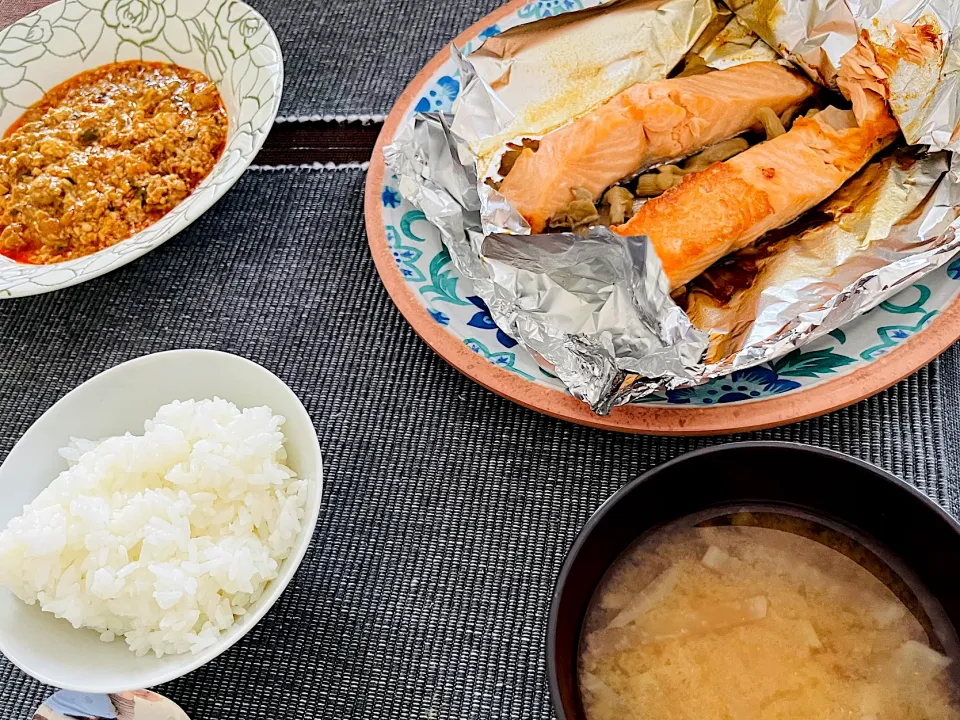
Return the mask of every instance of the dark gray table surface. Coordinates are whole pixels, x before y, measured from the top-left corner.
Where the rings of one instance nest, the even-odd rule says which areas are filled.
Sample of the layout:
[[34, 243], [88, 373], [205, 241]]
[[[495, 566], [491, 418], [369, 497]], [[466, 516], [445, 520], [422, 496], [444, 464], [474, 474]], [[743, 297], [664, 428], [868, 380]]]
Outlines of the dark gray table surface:
[[[221, 659], [159, 690], [182, 705], [194, 720], [300, 718], [312, 720], [550, 718], [543, 671], [543, 633], [554, 576], [579, 527], [602, 500], [630, 478], [684, 451], [732, 439], [670, 439], [621, 435], [567, 424], [513, 405], [470, 382], [433, 354], [402, 320], [377, 278], [362, 229], [363, 171], [249, 171], [216, 207], [171, 242], [116, 272], [65, 291], [0, 304], [0, 459], [33, 421], [66, 391], [104, 369], [141, 354], [179, 347], [208, 347], [243, 354], [275, 372], [302, 398], [315, 423], [325, 455], [325, 498], [311, 549], [291, 586], [264, 620]], [[956, 352], [869, 401], [825, 417], [745, 437], [790, 439], [847, 451], [900, 474], [956, 513], [960, 508], [956, 479], [957, 399]], [[0, 659], [0, 718], [26, 719], [48, 690]]]
[[285, 86], [279, 116], [378, 115], [387, 113], [395, 100], [423, 65], [462, 31], [502, 4], [499, 0], [471, 0], [467, 3], [447, 0], [392, 0], [380, 3], [364, 0], [249, 0], [273, 26], [284, 54]]

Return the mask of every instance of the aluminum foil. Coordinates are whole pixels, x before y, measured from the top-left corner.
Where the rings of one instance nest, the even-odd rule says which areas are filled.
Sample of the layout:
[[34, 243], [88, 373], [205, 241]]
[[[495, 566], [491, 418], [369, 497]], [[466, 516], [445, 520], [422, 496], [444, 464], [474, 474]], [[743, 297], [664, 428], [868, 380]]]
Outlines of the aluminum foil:
[[646, 238], [622, 238], [601, 227], [592, 228], [586, 237], [569, 233], [535, 235], [485, 233], [481, 216], [484, 204], [477, 192], [477, 169], [466, 143], [452, 131], [448, 115], [425, 112], [399, 132], [393, 144], [385, 149], [386, 162], [400, 178], [400, 192], [437, 227], [459, 273], [469, 279], [500, 327], [519, 340], [577, 396], [602, 412], [610, 410], [613, 394], [631, 373], [667, 378], [667, 387], [674, 388], [697, 380], [696, 373], [672, 379], [678, 368], [697, 368], [708, 346], [708, 335], [694, 328], [687, 316], [670, 298], [668, 281], [657, 256]]
[[[438, 228], [456, 266], [490, 308], [492, 318], [598, 414], [656, 392], [691, 386], [735, 370], [775, 359], [861, 314], [952, 257], [960, 247], [956, 232], [960, 199], [957, 166], [948, 171], [948, 155], [901, 150], [874, 161], [826, 203], [774, 238], [717, 265], [691, 284], [683, 311], [671, 297], [659, 260], [645, 238], [622, 238], [599, 226], [582, 235], [567, 233], [531, 235], [523, 218], [486, 180], [496, 178], [497, 159], [509, 140], [535, 136], [597, 105], [596, 97], [574, 92], [553, 97], [550, 83], [529, 80], [554, 73], [568, 89], [580, 81], [568, 66], [541, 66], [547, 46], [559, 47], [565, 38], [577, 37], [577, 55], [596, 78], [603, 78], [605, 98], [632, 82], [662, 79], [675, 65], [723, 67], [773, 55], [763, 38], [827, 86], [834, 84], [842, 55], [856, 45], [864, 16], [876, 32], [886, 17], [896, 34], [895, 18], [914, 19], [899, 0], [758, 0], [752, 4], [734, 3], [735, 18], [725, 10], [705, 12], [700, 0], [669, 0], [665, 2], [621, 2], [519, 27], [465, 59], [452, 49], [461, 71], [461, 91], [452, 116], [419, 113], [384, 152], [387, 163], [400, 179], [400, 192]], [[932, 108], [936, 128], [956, 127], [960, 109], [948, 95], [921, 107], [901, 93], [901, 114], [929, 136]], [[636, 62], [637, 47], [611, 48], [610, 37], [583, 30], [600, 21], [612, 28], [620, 12], [649, 43], [650, 61]], [[955, 24], [941, 25], [944, 66], [931, 97], [949, 91]], [[728, 268], [750, 268], [749, 277], [719, 299], [707, 292]], [[538, 121], [530, 107], [548, 108], [551, 97], [563, 111]], [[655, 42], [638, 30], [638, 26], [658, 29]], [[891, 105], [896, 110], [897, 82], [891, 82]], [[948, 0], [917, 0], [923, 9]], [[613, 71], [616, 66], [632, 68], [623, 76]]]
[[815, 328], [807, 337], [817, 337], [871, 308], [915, 278], [921, 272], [947, 258], [960, 242], [952, 237], [960, 206], [960, 186], [945, 178], [949, 165], [948, 153], [919, 154], [912, 150], [899, 150], [869, 164], [796, 228], [788, 227], [777, 237], [723, 259], [688, 286], [684, 307], [693, 324], [711, 333], [707, 372], [711, 375], [754, 364], [783, 338], [791, 338], [805, 323]]
[[[849, 4], [846, 0], [727, 0], [726, 5], [738, 15], [745, 24], [772, 48], [798, 65], [815, 81], [824, 86], [835, 88], [841, 59], [857, 42], [859, 31]], [[862, 0], [877, 3], [885, 0]]]
[[798, 64], [817, 82], [835, 88], [841, 59], [862, 37], [876, 50], [889, 103], [908, 143], [928, 146], [933, 150], [949, 149], [960, 152], [960, 138], [956, 135], [960, 120], [960, 4], [955, 0], [728, 0], [728, 4], [749, 28], [783, 55]]
[[599, 6], [512, 28], [491, 38], [470, 56], [470, 72], [475, 88], [465, 87], [461, 96], [485, 105], [480, 112], [456, 112], [452, 127], [478, 157], [484, 158], [508, 140], [521, 136], [536, 137], [577, 116], [633, 84], [663, 78], [676, 65], [718, 13], [713, 0], [616, 0]]
[[740, 18], [726, 7], [719, 7], [717, 17], [704, 31], [686, 58], [684, 70], [689, 69], [691, 65], [701, 64], [714, 69], [722, 69], [747, 62], [778, 60], [779, 55], [747, 26]]

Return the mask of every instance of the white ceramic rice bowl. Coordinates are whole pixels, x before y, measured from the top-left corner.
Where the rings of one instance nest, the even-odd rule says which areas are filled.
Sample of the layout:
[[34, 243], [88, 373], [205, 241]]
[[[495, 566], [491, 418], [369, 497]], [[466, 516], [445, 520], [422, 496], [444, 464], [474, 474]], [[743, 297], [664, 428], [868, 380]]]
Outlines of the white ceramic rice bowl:
[[90, 693], [104, 693], [146, 688], [175, 679], [209, 662], [243, 637], [273, 605], [293, 577], [310, 543], [320, 509], [322, 490], [322, 464], [319, 443], [311, 418], [292, 390], [271, 372], [244, 358], [211, 350], [176, 350], [141, 357], [112, 368], [82, 384], [57, 402], [27, 430], [0, 467], [0, 529], [29, 503], [68, 465], [58, 452], [72, 436], [94, 439], [131, 432], [142, 433], [144, 420], [152, 418], [159, 407], [174, 400], [222, 397], [241, 408], [266, 405], [287, 419], [283, 427], [288, 466], [302, 478], [310, 478], [302, 532], [287, 559], [281, 564], [278, 577], [268, 584], [260, 600], [210, 647], [197, 654], [136, 656], [122, 639], [106, 644], [94, 630], [72, 628], [69, 622], [19, 600], [7, 589], [0, 586], [0, 649], [15, 665], [42, 682], [56, 687]]

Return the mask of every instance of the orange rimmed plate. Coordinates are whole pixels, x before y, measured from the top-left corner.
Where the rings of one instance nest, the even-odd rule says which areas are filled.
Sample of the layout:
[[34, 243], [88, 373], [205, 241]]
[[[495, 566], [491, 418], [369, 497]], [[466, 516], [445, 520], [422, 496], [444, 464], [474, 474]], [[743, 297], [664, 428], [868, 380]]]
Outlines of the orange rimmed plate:
[[[400, 198], [396, 178], [385, 168], [382, 150], [416, 111], [449, 111], [459, 90], [459, 77], [446, 48], [425, 66], [401, 96], [386, 121], [370, 162], [365, 198], [366, 224], [371, 251], [384, 286], [406, 319], [430, 347], [453, 366], [483, 386], [523, 406], [573, 422], [617, 431], [670, 435], [720, 434], [759, 429], [798, 421], [841, 408], [875, 394], [926, 365], [960, 337], [960, 258], [937, 270], [847, 326], [772, 363], [736, 373], [695, 388], [675, 391], [599, 416], [567, 393], [559, 380], [543, 371], [529, 354], [497, 328], [467, 280], [458, 275], [436, 232], [421, 213]], [[489, 15], [453, 40], [466, 53], [488, 37], [520, 23], [586, 6], [581, 0], [516, 0]]]

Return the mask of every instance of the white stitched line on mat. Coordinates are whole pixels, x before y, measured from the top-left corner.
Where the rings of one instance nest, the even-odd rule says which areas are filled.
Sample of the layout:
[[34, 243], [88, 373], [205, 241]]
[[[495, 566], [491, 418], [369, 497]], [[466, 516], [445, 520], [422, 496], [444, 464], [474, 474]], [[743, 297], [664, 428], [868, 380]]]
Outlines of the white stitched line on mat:
[[359, 122], [364, 125], [372, 123], [380, 123], [385, 121], [387, 115], [379, 114], [330, 114], [318, 115], [282, 116], [276, 117], [275, 123], [319, 122], [317, 121], [345, 123]]
[[323, 170], [333, 170], [358, 169], [367, 170], [369, 166], [369, 162], [361, 162], [335, 163], [332, 162], [318, 163], [320, 162], [297, 164], [261, 165], [250, 165], [248, 170], [264, 172], [289, 170], [298, 169]]

